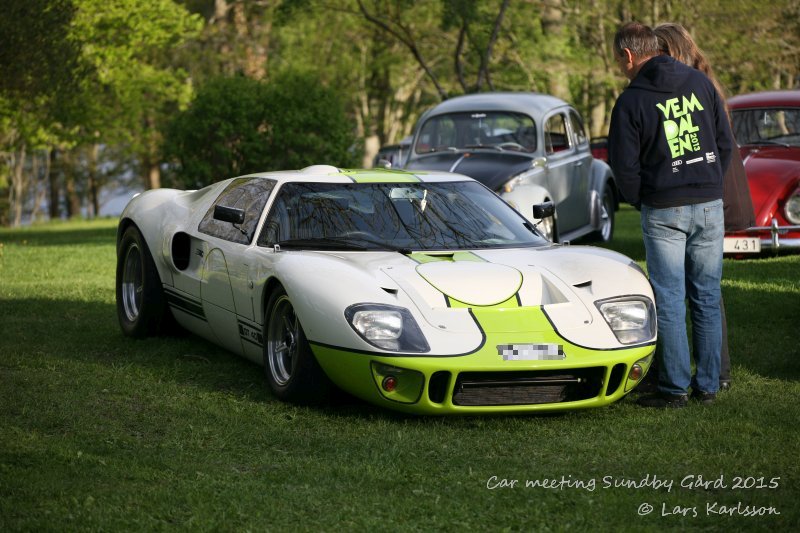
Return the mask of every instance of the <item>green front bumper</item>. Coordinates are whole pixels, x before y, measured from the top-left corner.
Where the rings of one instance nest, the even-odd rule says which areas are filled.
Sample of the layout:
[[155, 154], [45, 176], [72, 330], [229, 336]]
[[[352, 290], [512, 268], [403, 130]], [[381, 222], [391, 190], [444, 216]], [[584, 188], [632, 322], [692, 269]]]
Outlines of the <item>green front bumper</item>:
[[[383, 353], [355, 352], [312, 342], [311, 347], [320, 365], [335, 384], [346, 391], [369, 402], [404, 412], [422, 414], [477, 414], [543, 412], [604, 406], [617, 401], [633, 389], [649, 369], [655, 345], [609, 350], [596, 350], [571, 344], [556, 333], [539, 307], [520, 307], [510, 309], [472, 309], [473, 316], [484, 334], [484, 342], [477, 350], [465, 355], [446, 355], [394, 356]], [[559, 345], [565, 358], [554, 360], [505, 360], [499, 352], [502, 345]], [[642, 370], [638, 380], [629, 379], [630, 369], [638, 363]], [[391, 392], [383, 385], [387, 377], [394, 378]]]

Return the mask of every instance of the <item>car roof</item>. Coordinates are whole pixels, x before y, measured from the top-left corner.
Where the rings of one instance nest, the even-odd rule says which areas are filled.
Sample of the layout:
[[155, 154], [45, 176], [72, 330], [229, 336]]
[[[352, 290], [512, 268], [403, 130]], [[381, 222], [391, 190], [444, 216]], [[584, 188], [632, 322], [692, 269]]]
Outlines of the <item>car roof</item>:
[[569, 106], [567, 102], [551, 95], [527, 92], [495, 92], [493, 93], [480, 93], [461, 96], [446, 100], [425, 113], [424, 118], [450, 113], [484, 111], [509, 111], [527, 114], [532, 116], [537, 120], [554, 108]]
[[280, 183], [297, 182], [328, 183], [427, 183], [466, 181], [474, 181], [473, 179], [463, 175], [440, 171], [409, 171], [394, 169], [375, 168], [371, 169], [342, 169], [329, 165], [313, 165], [300, 170], [267, 172], [256, 173], [237, 177], [241, 178], [267, 178], [276, 180]]
[[728, 104], [731, 109], [753, 108], [774, 107], [800, 107], [800, 90], [782, 90], [780, 91], [764, 91], [740, 95], [733, 97], [728, 100]]

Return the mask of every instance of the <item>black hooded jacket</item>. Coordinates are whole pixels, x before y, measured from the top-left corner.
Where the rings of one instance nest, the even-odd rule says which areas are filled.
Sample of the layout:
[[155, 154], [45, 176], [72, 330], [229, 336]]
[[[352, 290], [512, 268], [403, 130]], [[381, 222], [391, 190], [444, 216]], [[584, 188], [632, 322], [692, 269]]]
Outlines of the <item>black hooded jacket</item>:
[[723, 176], [735, 147], [724, 105], [710, 80], [702, 73], [668, 56], [656, 56], [647, 61], [618, 99], [612, 113], [609, 135], [609, 161], [623, 197], [637, 208], [642, 204], [659, 208], [700, 203], [723, 198]]

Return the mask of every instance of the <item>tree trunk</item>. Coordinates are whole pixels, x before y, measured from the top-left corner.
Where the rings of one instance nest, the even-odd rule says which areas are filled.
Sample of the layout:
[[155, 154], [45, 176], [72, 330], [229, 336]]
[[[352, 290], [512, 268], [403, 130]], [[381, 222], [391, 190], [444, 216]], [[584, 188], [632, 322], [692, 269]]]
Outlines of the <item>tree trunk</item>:
[[19, 227], [21, 223], [24, 200], [24, 195], [26, 187], [26, 177], [24, 171], [24, 167], [26, 156], [26, 144], [23, 142], [14, 154], [13, 158], [11, 178], [12, 183], [9, 189], [9, 206], [11, 213], [12, 227]]
[[99, 150], [99, 144], [93, 144], [90, 148], [88, 161], [87, 186], [87, 190], [89, 203], [87, 211], [87, 218], [97, 217], [99, 215], [98, 192], [97, 165]]
[[60, 212], [59, 205], [60, 197], [58, 173], [58, 149], [52, 149], [49, 154], [50, 162], [48, 169], [49, 199], [49, 217], [51, 221], [60, 218]]
[[148, 161], [146, 165], [147, 176], [145, 185], [147, 190], [161, 188], [161, 183], [160, 179], [161, 177], [159, 164]]
[[48, 188], [50, 169], [50, 149], [45, 149], [41, 156], [44, 167], [40, 172], [39, 159], [35, 154], [32, 158], [31, 187], [31, 192], [33, 196], [33, 202], [31, 214], [31, 220], [35, 221], [39, 218], [42, 204], [43, 204], [48, 194]]
[[65, 194], [67, 199], [66, 206], [67, 216], [69, 219], [81, 216], [81, 201], [77, 191], [74, 175], [73, 160], [71, 153], [64, 153], [63, 164]]

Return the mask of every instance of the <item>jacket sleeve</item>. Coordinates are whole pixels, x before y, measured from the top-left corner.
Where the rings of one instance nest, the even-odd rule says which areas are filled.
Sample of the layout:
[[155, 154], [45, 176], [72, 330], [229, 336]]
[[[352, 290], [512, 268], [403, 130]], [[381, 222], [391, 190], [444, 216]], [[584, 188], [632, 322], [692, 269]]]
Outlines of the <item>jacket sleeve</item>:
[[619, 189], [624, 199], [639, 210], [641, 202], [640, 195], [641, 178], [640, 173], [640, 126], [629, 109], [624, 104], [621, 97], [613, 109], [610, 123], [608, 140], [609, 162]]

